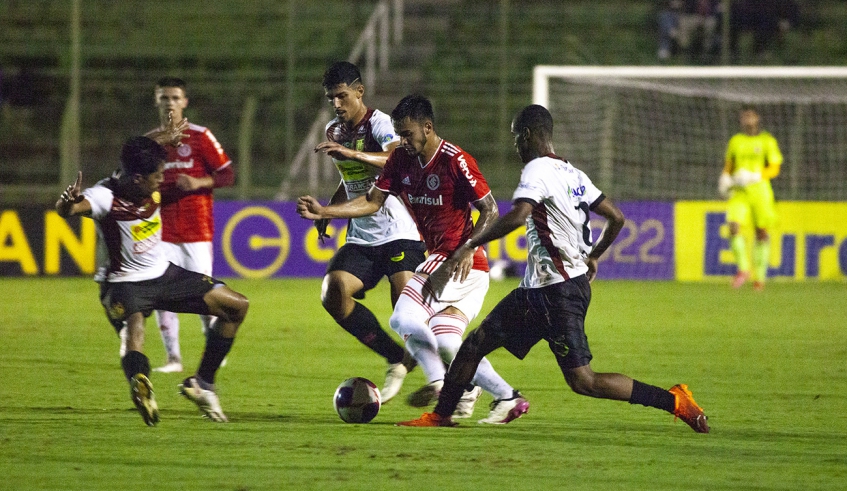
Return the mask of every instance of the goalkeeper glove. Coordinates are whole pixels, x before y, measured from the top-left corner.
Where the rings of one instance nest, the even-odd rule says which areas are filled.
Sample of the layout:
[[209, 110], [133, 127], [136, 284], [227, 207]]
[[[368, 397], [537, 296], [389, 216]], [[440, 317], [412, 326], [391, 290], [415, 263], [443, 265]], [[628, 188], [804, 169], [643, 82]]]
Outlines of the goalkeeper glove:
[[718, 183], [718, 191], [719, 195], [723, 198], [728, 198], [729, 194], [729, 190], [734, 186], [735, 182], [731, 175], [725, 172], [723, 172], [720, 176]]

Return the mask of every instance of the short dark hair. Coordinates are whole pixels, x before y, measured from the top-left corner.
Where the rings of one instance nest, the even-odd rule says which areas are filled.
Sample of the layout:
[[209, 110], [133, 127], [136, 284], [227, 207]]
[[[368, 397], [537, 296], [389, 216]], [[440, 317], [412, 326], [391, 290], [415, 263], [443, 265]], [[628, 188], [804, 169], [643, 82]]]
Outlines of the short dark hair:
[[123, 173], [130, 176], [134, 174], [148, 175], [158, 171], [160, 164], [167, 159], [167, 153], [163, 147], [153, 140], [144, 136], [137, 136], [127, 140], [122, 147], [120, 159]]
[[327, 89], [335, 87], [339, 85], [344, 84], [351, 86], [358, 81], [361, 83], [361, 75], [357, 66], [352, 63], [345, 61], [339, 61], [332, 64], [324, 73], [323, 78], [322, 86]]
[[553, 127], [553, 120], [549, 111], [541, 105], [534, 104], [524, 107], [516, 116], [514, 122], [514, 131], [520, 131], [527, 127], [532, 131], [539, 132], [544, 135], [551, 136]]
[[157, 82], [156, 87], [159, 88], [170, 87], [174, 87], [182, 89], [184, 93], [187, 93], [186, 88], [186, 83], [183, 79], [175, 77], [161, 77]]
[[434, 116], [433, 107], [430, 101], [422, 95], [413, 94], [405, 97], [400, 101], [391, 113], [391, 119], [395, 122], [399, 122], [407, 118], [418, 123], [422, 123], [428, 120], [434, 123]]
[[752, 111], [758, 113], [759, 112], [757, 108], [758, 107], [751, 103], [745, 103], [741, 105], [740, 110], [739, 112]]

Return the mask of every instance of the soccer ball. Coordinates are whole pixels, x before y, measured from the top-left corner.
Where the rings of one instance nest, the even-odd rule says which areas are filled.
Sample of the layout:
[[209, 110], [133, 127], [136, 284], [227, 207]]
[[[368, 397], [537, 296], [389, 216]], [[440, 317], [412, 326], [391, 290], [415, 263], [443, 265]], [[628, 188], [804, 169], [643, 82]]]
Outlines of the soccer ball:
[[380, 410], [381, 398], [378, 387], [370, 380], [360, 377], [354, 377], [346, 380], [340, 384], [335, 392], [333, 403], [335, 409], [341, 419], [347, 423], [367, 423], [374, 419]]

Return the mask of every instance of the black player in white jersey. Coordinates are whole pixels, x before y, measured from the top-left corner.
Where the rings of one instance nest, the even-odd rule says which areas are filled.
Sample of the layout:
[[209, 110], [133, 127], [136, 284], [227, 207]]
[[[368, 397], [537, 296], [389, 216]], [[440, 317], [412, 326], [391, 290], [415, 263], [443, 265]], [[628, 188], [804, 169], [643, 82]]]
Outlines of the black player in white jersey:
[[[585, 332], [584, 323], [591, 296], [590, 283], [597, 274], [599, 259], [615, 239], [625, 222], [622, 212], [591, 181], [584, 173], [554, 154], [551, 138], [553, 123], [551, 114], [542, 106], [531, 104], [518, 113], [511, 126], [516, 148], [524, 165], [519, 185], [514, 193], [512, 210], [481, 234], [468, 240], [430, 278], [430, 286], [437, 292], [449, 279], [461, 277], [460, 263], [479, 246], [504, 236], [522, 225], [526, 225], [528, 257], [526, 274], [519, 287], [505, 297], [463, 342], [446, 375], [442, 391], [434, 411], [415, 420], [397, 423], [402, 426], [454, 426], [451, 416], [467, 384], [473, 377], [482, 358], [497, 348], [504, 347], [521, 360], [538, 341], [545, 340], [554, 354], [567, 383], [575, 393], [592, 397], [617, 400], [663, 409], [682, 419], [697, 432], [707, 433], [709, 429], [706, 417], [684, 383], [667, 390], [640, 382], [619, 373], [594, 373], [589, 364], [592, 358]], [[596, 244], [592, 239], [589, 223], [589, 210], [607, 219], [607, 225]]]

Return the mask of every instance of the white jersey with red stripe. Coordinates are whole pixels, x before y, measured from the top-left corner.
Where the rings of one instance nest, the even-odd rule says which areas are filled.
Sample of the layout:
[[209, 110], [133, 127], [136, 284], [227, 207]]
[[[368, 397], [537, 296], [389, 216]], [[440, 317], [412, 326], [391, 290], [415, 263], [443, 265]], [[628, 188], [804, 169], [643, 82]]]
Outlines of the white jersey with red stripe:
[[[370, 215], [350, 219], [346, 239], [348, 243], [366, 246], [377, 246], [391, 241], [403, 239], [419, 241], [420, 237], [414, 221], [403, 202], [397, 196], [389, 196], [378, 211]], [[400, 140], [395, 133], [389, 116], [376, 109], [368, 109], [362, 120], [350, 130], [339, 117], [327, 123], [326, 130], [327, 139], [352, 149], [363, 152], [383, 152], [389, 144]], [[340, 160], [333, 158], [344, 184], [348, 200], [367, 194], [382, 170], [378, 167], [370, 165], [354, 160]]]
[[197, 178], [209, 176], [231, 165], [231, 160], [213, 134], [208, 128], [190, 123], [185, 133], [189, 136], [182, 140], [180, 147], [164, 146], [168, 154], [164, 169], [164, 179], [160, 188], [162, 199], [161, 211], [164, 225], [163, 240], [174, 243], [212, 242], [214, 234], [213, 203], [213, 190], [208, 188], [187, 192], [176, 187], [177, 177], [182, 174]]
[[519, 184], [513, 195], [513, 201], [525, 200], [533, 203], [533, 210], [526, 222], [526, 235], [528, 255], [526, 272], [520, 286], [524, 288], [537, 288], [565, 281], [570, 278], [585, 274], [588, 270], [585, 260], [593, 245], [589, 213], [604, 197], [601, 191], [597, 189], [585, 173], [574, 167], [568, 162], [551, 154], [531, 160], [523, 169]]
[[138, 204], [116, 196], [113, 189], [115, 183], [114, 179], [104, 179], [81, 193], [91, 205], [91, 218], [96, 221], [98, 233], [98, 267], [94, 280], [114, 282], [135, 282], [157, 278], [164, 274], [169, 264], [161, 247], [162, 231], [158, 192]]

